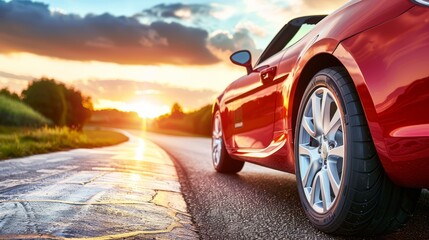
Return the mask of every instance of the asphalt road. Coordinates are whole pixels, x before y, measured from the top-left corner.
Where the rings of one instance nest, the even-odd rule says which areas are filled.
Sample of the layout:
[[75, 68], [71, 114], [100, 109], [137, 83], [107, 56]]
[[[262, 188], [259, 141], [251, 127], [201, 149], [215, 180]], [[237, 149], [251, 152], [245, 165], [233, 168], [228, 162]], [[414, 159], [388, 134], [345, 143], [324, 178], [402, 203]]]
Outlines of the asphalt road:
[[[206, 138], [175, 137], [152, 134], [148, 134], [148, 138], [155, 142], [175, 158], [176, 164], [179, 169], [179, 176], [186, 202], [202, 239], [343, 239], [322, 233], [312, 227], [301, 207], [296, 187], [296, 181], [294, 175], [265, 168], [247, 163], [242, 171], [236, 175], [229, 175], [217, 174], [213, 169], [211, 163], [210, 144], [211, 140]], [[429, 192], [424, 190], [418, 203], [415, 214], [406, 227], [398, 232], [377, 238], [378, 239], [429, 239], [429, 232], [427, 228], [429, 224]]]

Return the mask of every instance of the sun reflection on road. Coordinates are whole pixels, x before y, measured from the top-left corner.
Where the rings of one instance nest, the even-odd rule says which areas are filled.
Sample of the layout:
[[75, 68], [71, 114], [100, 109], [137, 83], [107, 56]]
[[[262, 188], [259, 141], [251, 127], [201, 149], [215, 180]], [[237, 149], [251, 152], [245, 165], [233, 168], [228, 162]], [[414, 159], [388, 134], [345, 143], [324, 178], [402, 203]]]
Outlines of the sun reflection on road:
[[131, 183], [139, 182], [141, 180], [141, 176], [140, 174], [132, 173], [130, 176]]
[[136, 146], [135, 155], [135, 160], [139, 161], [143, 161], [144, 159], [146, 148], [146, 144], [144, 140], [139, 138], [138, 141], [138, 145]]

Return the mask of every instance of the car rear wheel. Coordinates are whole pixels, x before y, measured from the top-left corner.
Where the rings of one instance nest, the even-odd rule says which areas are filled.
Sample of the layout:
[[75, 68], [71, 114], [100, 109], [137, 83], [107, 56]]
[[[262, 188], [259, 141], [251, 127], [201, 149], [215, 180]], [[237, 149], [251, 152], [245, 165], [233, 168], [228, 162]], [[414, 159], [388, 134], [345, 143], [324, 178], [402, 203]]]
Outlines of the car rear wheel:
[[332, 233], [366, 235], [376, 235], [392, 231], [405, 224], [414, 209], [421, 190], [403, 188], [395, 185], [386, 175], [378, 158], [360, 102], [352, 81], [344, 69], [337, 67], [322, 70], [313, 77], [305, 92], [300, 105], [295, 132], [295, 149], [296, 173], [299, 196], [305, 211], [313, 225], [324, 232]]
[[212, 130], [212, 159], [213, 165], [216, 171], [222, 173], [237, 173], [242, 169], [244, 165], [243, 161], [236, 160], [230, 157], [225, 147], [223, 136], [222, 122], [221, 119], [220, 112], [216, 111], [213, 118]]

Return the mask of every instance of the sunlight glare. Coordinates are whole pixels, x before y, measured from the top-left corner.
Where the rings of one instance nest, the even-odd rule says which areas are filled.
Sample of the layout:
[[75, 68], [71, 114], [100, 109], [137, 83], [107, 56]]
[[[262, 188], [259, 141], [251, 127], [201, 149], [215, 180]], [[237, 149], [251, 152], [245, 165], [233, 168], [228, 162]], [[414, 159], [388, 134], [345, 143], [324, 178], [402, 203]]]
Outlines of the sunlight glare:
[[145, 150], [146, 152], [146, 147], [145, 143], [143, 139], [139, 139], [138, 141], [138, 145], [136, 146], [135, 155], [135, 160], [139, 161], [143, 161], [144, 160]]
[[140, 117], [143, 118], [155, 118], [170, 112], [170, 107], [169, 107], [165, 105], [161, 106], [147, 102], [143, 101], [134, 104], [130, 104], [130, 110], [133, 111], [137, 112]]
[[130, 110], [133, 111], [137, 112], [138, 115], [142, 118], [155, 118], [170, 112], [170, 107], [166, 106], [167, 105], [161, 106], [143, 101], [142, 102], [133, 104], [130, 104]]
[[167, 105], [161, 105], [162, 103], [158, 104], [145, 101], [144, 100], [132, 101], [130, 103], [126, 102], [113, 101], [104, 99], [99, 99], [94, 105], [94, 109], [115, 108], [122, 111], [131, 112], [135, 112], [142, 118], [155, 118], [170, 112], [170, 107]]
[[130, 178], [131, 182], [130, 180], [130, 183], [139, 183], [141, 179], [141, 175], [136, 173], [131, 173]]

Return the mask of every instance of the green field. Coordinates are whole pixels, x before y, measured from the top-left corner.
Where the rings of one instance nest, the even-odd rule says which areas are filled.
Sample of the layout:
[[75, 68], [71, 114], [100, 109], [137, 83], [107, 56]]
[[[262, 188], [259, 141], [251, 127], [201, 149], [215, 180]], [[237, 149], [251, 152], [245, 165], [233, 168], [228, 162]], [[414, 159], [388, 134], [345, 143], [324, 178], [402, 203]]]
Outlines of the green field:
[[28, 156], [31, 155], [78, 148], [90, 148], [114, 145], [127, 141], [128, 137], [120, 133], [107, 130], [86, 130], [80, 132], [66, 128], [41, 128], [37, 129], [29, 128], [7, 127], [2, 126], [0, 129], [0, 159], [5, 159]]
[[37, 127], [40, 126], [50, 125], [51, 121], [46, 118], [39, 113], [33, 110], [32, 108], [21, 102], [4, 96], [0, 95], [0, 125], [13, 126]]

